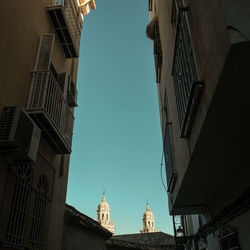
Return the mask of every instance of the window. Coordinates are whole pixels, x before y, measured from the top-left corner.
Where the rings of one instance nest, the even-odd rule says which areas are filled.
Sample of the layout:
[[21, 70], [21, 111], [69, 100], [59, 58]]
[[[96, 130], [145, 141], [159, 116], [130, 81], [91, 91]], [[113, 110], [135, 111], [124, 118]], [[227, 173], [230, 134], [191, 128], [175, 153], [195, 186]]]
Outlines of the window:
[[23, 245], [24, 235], [24, 229], [25, 219], [27, 212], [27, 205], [32, 185], [32, 174], [30, 166], [27, 164], [22, 164], [16, 167], [16, 181], [12, 201], [10, 211], [9, 221], [7, 233], [6, 238], [6, 243], [12, 245], [19, 247]]
[[239, 243], [238, 234], [234, 228], [228, 225], [225, 225], [220, 231], [218, 237], [220, 248], [222, 250], [236, 250], [240, 249]]
[[179, 8], [178, 12], [178, 16], [176, 28], [176, 33], [174, 53], [172, 73], [174, 84], [175, 93], [178, 115], [180, 127], [180, 138], [187, 138], [191, 129], [191, 126], [194, 119], [194, 115], [197, 108], [198, 101], [202, 86], [202, 82], [199, 78], [194, 52], [193, 46], [192, 45], [190, 28], [187, 13], [187, 8]]
[[48, 184], [47, 180], [45, 176], [41, 176], [38, 183], [37, 187], [38, 191], [36, 196], [34, 212], [33, 216], [31, 233], [29, 242], [30, 244], [30, 248], [35, 250], [39, 250], [43, 249], [43, 234], [45, 222], [45, 218], [48, 199]]
[[148, 5], [149, 11], [152, 11], [152, 0], [148, 0]]
[[162, 55], [161, 45], [159, 29], [159, 24], [158, 20], [154, 22], [154, 32], [155, 38], [153, 42], [154, 52], [155, 65], [156, 77], [156, 82], [159, 83], [160, 81], [161, 73]]
[[102, 214], [102, 219], [104, 219], [104, 214]]
[[150, 222], [148, 222], [148, 226], [150, 227]]

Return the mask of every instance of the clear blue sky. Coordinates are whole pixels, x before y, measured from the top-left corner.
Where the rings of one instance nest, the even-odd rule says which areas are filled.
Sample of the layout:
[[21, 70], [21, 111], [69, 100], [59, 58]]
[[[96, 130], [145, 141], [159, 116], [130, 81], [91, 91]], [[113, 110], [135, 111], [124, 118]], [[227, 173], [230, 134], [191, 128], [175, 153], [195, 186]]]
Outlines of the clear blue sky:
[[[67, 198], [67, 202], [95, 220], [97, 216], [97, 207], [102, 197], [102, 192], [105, 187], [107, 201], [111, 207], [111, 216], [115, 221], [116, 234], [138, 233], [142, 223], [142, 216], [146, 208], [146, 200], [149, 200], [150, 207], [155, 216], [155, 223], [161, 231], [173, 234], [172, 219], [168, 214], [168, 206], [167, 195], [161, 182], [160, 173], [160, 165], [162, 153], [162, 143], [153, 56], [152, 42], [146, 38], [145, 30], [149, 20], [147, 0], [96, 0], [97, 9], [85, 17], [81, 45], [81, 49], [78, 76], [78, 101], [79, 107], [75, 109], [75, 124], [73, 142], [73, 151], [71, 158]], [[163, 174], [165, 182], [165, 169]]]

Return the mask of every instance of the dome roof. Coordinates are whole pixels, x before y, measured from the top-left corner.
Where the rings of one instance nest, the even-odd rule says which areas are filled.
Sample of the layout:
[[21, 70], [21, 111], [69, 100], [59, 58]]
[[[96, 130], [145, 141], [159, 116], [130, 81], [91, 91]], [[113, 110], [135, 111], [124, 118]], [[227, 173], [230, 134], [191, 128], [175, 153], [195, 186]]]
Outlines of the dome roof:
[[103, 193], [103, 195], [102, 200], [98, 206], [98, 210], [110, 210], [110, 207], [108, 203], [106, 202], [105, 193]]
[[154, 217], [153, 213], [150, 211], [149, 204], [147, 204], [147, 206], [146, 210], [143, 215], [143, 217]]

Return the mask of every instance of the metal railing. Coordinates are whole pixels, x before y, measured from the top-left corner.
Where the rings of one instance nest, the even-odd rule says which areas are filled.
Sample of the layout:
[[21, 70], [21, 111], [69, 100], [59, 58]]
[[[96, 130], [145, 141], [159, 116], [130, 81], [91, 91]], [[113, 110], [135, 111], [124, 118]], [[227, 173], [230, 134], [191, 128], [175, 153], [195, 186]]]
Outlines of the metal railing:
[[55, 1], [53, 0], [51, 5], [46, 8], [48, 12], [57, 34], [65, 53], [68, 58], [78, 57], [79, 55], [80, 44], [82, 24], [82, 18], [79, 16], [81, 15], [78, 6], [77, 0], [65, 0]]
[[178, 15], [179, 9], [184, 7], [183, 0], [172, 0], [172, 9], [171, 18], [171, 22], [173, 25], [175, 30], [176, 27], [175, 27], [177, 23], [178, 17]]
[[56, 79], [50, 71], [38, 71], [31, 74], [33, 74], [30, 93], [27, 109], [30, 111], [38, 111], [45, 112], [47, 116], [52, 124], [63, 138], [66, 142], [69, 147], [71, 147], [72, 138], [73, 130], [74, 117], [65, 99]]
[[181, 137], [185, 137], [185, 132], [191, 109], [193, 102], [196, 87], [201, 84], [201, 82], [198, 77], [198, 73], [195, 60], [193, 47], [192, 46], [190, 29], [187, 16], [187, 8], [179, 8], [178, 13], [176, 32], [175, 44], [172, 73], [174, 82], [175, 93], [179, 120], [180, 124], [181, 132]]
[[74, 6], [73, 5], [72, 0], [64, 0], [63, 3], [63, 5], [65, 17], [69, 26], [69, 30], [71, 34], [77, 53], [79, 53], [80, 45], [81, 33], [81, 29], [79, 26], [77, 14], [74, 10]]

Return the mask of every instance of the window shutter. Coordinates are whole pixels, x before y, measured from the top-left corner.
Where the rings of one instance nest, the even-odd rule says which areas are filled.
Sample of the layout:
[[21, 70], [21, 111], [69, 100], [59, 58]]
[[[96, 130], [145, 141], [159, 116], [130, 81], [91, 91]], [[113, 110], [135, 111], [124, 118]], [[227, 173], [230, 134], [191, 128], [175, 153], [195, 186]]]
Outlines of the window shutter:
[[67, 93], [68, 83], [68, 75], [65, 71], [64, 73], [59, 74], [57, 80], [60, 88], [62, 92], [64, 97], [66, 97]]
[[34, 71], [48, 71], [50, 66], [50, 64], [53, 48], [55, 36], [54, 34], [45, 34], [47, 35], [42, 35], [40, 38], [39, 45], [38, 49], [35, 63], [34, 67]]

